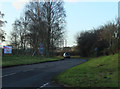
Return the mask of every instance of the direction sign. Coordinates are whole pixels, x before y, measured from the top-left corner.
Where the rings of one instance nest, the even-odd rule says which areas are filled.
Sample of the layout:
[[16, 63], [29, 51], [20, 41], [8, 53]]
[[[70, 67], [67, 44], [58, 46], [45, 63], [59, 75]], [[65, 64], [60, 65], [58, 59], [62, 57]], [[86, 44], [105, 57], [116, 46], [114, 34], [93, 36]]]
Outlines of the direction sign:
[[12, 52], [12, 47], [10, 46], [4, 46], [4, 54], [11, 54]]
[[44, 53], [44, 48], [42, 43], [40, 43], [40, 54], [43, 55]]

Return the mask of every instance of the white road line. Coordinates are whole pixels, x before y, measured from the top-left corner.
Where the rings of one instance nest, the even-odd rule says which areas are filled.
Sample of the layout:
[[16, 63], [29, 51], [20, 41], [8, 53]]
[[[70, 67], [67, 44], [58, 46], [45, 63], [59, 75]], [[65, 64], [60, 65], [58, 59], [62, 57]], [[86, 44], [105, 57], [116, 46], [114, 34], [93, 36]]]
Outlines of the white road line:
[[43, 88], [44, 87], [48, 85], [50, 83], [46, 83], [44, 84], [38, 88], [37, 89]]
[[[1, 76], [0, 77], [4, 77], [16, 74], [17, 73], [10, 73], [12, 74], [8, 74]], [[31, 69], [27, 70], [23, 71], [23, 72], [27, 72], [28, 71], [34, 70], [35, 69]]]
[[2, 77], [4, 77], [16, 74], [17, 73], [12, 73], [10, 74], [9, 74], [1, 76]]
[[27, 70], [23, 71], [23, 72], [27, 72], [35, 69], [31, 69]]

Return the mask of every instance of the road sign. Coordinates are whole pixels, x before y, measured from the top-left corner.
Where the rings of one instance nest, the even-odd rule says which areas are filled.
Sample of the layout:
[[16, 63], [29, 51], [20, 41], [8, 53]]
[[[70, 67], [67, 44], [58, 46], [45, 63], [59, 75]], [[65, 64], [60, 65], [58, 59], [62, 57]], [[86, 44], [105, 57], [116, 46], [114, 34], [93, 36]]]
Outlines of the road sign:
[[94, 50], [95, 51], [99, 50], [98, 49], [97, 46]]
[[40, 54], [43, 55], [44, 53], [44, 48], [42, 43], [40, 43]]
[[10, 46], [4, 46], [4, 54], [12, 54], [12, 47]]
[[118, 36], [118, 31], [116, 31], [114, 33], [116, 39]]

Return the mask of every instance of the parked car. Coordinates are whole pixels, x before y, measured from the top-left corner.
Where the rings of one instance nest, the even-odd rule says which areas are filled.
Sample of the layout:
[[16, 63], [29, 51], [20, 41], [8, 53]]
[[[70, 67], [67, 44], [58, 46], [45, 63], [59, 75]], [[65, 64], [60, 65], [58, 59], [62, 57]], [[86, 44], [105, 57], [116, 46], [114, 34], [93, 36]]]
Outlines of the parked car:
[[63, 55], [64, 58], [70, 58], [70, 54], [67, 52], [66, 51]]

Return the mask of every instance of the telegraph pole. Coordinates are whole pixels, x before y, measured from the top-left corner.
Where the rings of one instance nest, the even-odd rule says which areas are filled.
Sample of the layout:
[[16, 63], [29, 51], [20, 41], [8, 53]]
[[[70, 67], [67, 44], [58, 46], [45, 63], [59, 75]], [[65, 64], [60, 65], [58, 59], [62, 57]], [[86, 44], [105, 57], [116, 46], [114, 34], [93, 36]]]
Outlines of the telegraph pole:
[[[2, 76], [2, 41], [0, 41], [0, 77]], [[2, 88], [2, 78], [0, 78], [0, 83], [0, 88]]]

